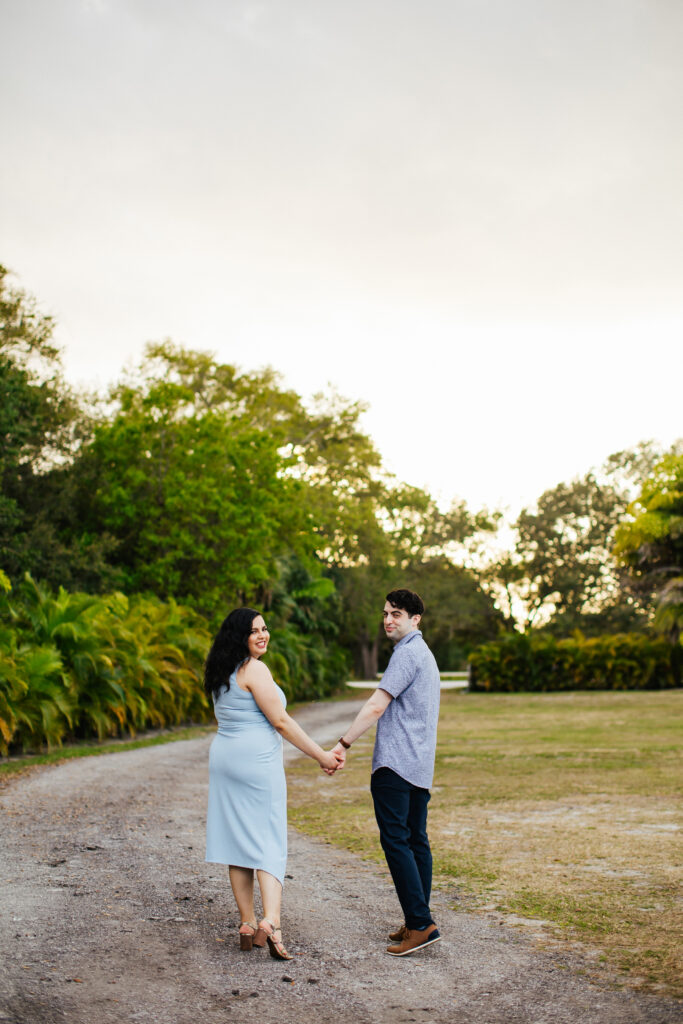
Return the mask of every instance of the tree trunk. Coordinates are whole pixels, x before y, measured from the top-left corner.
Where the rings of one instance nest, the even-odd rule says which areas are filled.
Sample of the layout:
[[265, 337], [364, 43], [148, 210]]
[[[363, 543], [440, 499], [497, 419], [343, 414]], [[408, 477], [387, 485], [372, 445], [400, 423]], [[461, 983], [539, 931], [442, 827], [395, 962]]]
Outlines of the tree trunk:
[[367, 634], [361, 639], [360, 646], [360, 663], [361, 673], [364, 680], [375, 681], [378, 673], [378, 657], [380, 636], [378, 632], [370, 644]]
[[675, 638], [672, 650], [671, 662], [673, 675], [676, 687], [680, 689], [683, 679], [683, 650], [680, 643], [680, 630], [676, 629], [672, 632]]

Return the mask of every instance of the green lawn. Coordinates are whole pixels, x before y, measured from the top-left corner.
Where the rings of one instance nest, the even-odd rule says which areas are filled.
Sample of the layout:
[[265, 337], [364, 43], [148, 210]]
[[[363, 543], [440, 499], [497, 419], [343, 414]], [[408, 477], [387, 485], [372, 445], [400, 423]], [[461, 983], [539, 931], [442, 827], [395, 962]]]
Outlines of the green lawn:
[[[683, 996], [681, 905], [683, 760], [681, 756], [683, 691], [491, 695], [450, 692], [443, 693], [430, 825], [437, 884], [457, 898], [457, 906], [546, 922], [543, 932], [548, 942], [580, 940], [610, 963], [628, 973], [630, 984]], [[288, 769], [290, 822], [308, 834], [319, 835], [372, 859], [381, 859], [368, 785], [373, 736], [369, 733], [354, 745], [346, 769], [332, 780], [312, 774], [308, 760], [299, 760]]]

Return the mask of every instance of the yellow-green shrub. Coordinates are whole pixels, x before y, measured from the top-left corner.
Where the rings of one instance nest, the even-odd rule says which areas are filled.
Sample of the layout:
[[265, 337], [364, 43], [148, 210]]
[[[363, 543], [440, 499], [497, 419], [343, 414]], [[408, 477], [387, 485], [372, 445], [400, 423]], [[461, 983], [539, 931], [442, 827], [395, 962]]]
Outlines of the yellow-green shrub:
[[16, 595], [0, 595], [0, 753], [7, 754], [10, 749], [59, 745], [67, 738], [104, 737], [188, 721], [206, 720], [212, 716], [202, 690], [202, 669], [210, 637], [198, 615], [172, 601], [162, 602], [154, 597], [115, 595], [96, 596], [59, 590], [56, 595], [27, 576]]
[[681, 685], [676, 677], [674, 650], [666, 640], [639, 634], [615, 634], [586, 639], [580, 636], [559, 640], [547, 635], [513, 633], [479, 647], [469, 656], [471, 689], [492, 692], [586, 690], [663, 689]]

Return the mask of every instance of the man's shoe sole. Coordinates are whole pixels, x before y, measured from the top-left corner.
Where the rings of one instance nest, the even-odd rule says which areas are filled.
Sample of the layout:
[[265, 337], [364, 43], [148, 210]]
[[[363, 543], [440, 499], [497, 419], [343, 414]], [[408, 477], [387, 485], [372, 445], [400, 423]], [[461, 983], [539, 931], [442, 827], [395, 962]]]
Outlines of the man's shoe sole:
[[387, 950], [388, 955], [396, 957], [401, 957], [412, 954], [423, 949], [427, 946], [441, 940], [441, 937], [438, 933], [436, 936], [428, 938], [426, 941], [420, 944], [402, 952], [398, 952], [394, 953]]

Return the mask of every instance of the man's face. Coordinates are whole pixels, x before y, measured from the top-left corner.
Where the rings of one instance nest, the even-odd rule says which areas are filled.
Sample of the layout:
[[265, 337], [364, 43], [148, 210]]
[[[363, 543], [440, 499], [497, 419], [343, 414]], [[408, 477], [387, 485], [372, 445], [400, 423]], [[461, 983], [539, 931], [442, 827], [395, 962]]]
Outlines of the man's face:
[[395, 643], [412, 631], [418, 628], [421, 617], [421, 615], [409, 616], [406, 610], [396, 608], [386, 601], [383, 613], [384, 628], [387, 636]]

